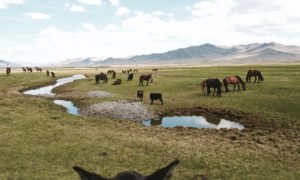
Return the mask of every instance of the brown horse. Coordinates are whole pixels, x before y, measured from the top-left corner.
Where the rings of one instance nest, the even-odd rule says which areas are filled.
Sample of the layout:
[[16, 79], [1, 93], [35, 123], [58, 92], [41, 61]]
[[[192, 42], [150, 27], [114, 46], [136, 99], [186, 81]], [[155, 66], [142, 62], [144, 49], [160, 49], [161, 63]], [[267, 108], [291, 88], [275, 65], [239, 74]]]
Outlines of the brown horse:
[[141, 75], [139, 79], [139, 86], [142, 85], [143, 87], [143, 81], [147, 81], [147, 84], [146, 85], [148, 86], [149, 81], [152, 77], [152, 74], [147, 74], [149, 75]]
[[47, 76], [51, 75], [50, 74], [49, 70], [46, 71]]
[[[254, 84], [255, 83], [256, 83], [257, 79], [258, 81], [257, 83], [259, 83], [259, 82], [264, 80], [264, 79], [260, 71], [258, 70], [248, 70], [246, 77], [246, 83], [251, 83], [251, 77], [254, 76], [255, 78]], [[258, 79], [257, 78], [258, 76]]]
[[6, 71], [7, 76], [9, 76], [11, 72], [11, 68], [9, 66], [8, 68], [7, 66]]
[[236, 85], [238, 85], [238, 92], [240, 89], [240, 85], [238, 84], [241, 84], [244, 91], [245, 89], [246, 91], [245, 82], [239, 77], [241, 76], [229, 76], [231, 77], [227, 77], [223, 79], [223, 84], [225, 88], [226, 92], [230, 91], [229, 90], [228, 87], [229, 84], [233, 84], [234, 85], [233, 90], [234, 92], [235, 90]]
[[26, 72], [26, 68], [22, 67], [23, 72]]
[[55, 78], [55, 73], [53, 72], [51, 72], [51, 77], [54, 78]]
[[102, 72], [101, 73], [96, 75], [95, 78], [96, 84], [99, 84], [102, 79], [103, 83], [103, 84], [108, 82], [108, 80], [107, 75]]
[[35, 68], [38, 72], [42, 72], [42, 68], [36, 67]]
[[26, 67], [27, 71], [32, 73], [33, 72], [32, 68], [28, 67]]

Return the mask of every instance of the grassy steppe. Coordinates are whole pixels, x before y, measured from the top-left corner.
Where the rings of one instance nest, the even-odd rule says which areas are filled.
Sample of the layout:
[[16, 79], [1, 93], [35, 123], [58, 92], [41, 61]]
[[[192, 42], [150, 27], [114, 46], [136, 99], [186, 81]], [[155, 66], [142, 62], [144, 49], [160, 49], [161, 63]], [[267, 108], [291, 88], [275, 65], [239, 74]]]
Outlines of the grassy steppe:
[[[195, 179], [202, 174], [211, 179], [297, 179], [300, 175], [300, 134], [299, 130], [300, 104], [300, 66], [295, 66], [223, 67], [167, 68], [159, 69], [159, 73], [154, 73], [154, 83], [144, 89], [146, 96], [145, 103], [148, 107], [149, 101], [147, 97], [149, 92], [162, 92], [165, 100], [165, 105], [156, 105], [149, 107], [155, 111], [171, 113], [183, 108], [191, 108], [197, 106], [244, 112], [248, 115], [252, 115], [256, 122], [255, 127], [249, 128], [244, 131], [230, 130], [205, 130], [181, 128], [169, 129], [144, 127], [138, 123], [104, 118], [92, 118], [68, 115], [63, 108], [56, 105], [49, 99], [21, 95], [17, 90], [30, 87], [34, 87], [50, 83], [51, 79], [40, 73], [27, 74], [21, 73], [12, 73], [10, 77], [0, 74], [0, 170], [0, 179], [77, 179], [77, 174], [70, 168], [75, 164], [80, 165], [90, 170], [108, 176], [115, 175], [118, 171], [135, 170], [147, 174], [175, 159], [181, 160], [173, 179]], [[82, 108], [88, 105], [101, 102], [122, 99], [135, 99], [135, 93], [138, 88], [137, 75], [132, 83], [125, 80], [126, 75], [116, 74], [124, 81], [122, 86], [111, 86], [112, 80], [106, 85], [96, 85], [93, 81], [83, 80], [72, 83], [56, 89], [64, 98], [74, 100], [78, 106]], [[244, 79], [247, 69], [261, 69], [266, 80], [260, 84], [251, 84], [247, 86], [247, 91], [224, 93], [222, 98], [201, 96], [199, 85], [201, 81], [209, 77], [217, 77], [221, 79], [229, 75], [241, 75]], [[68, 68], [54, 70], [60, 77], [80, 73], [86, 74], [91, 78], [98, 72], [93, 69], [75, 69]], [[85, 93], [93, 90], [102, 90], [117, 94], [113, 97], [107, 98], [88, 98]], [[148, 73], [151, 69], [142, 69], [139, 73]]]

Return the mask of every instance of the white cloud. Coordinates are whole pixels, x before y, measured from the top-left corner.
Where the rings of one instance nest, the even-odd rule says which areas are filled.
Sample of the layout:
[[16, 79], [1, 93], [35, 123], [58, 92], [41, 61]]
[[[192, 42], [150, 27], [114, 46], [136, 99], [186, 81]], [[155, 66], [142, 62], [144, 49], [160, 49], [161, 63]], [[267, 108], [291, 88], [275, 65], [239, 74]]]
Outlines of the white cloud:
[[86, 9], [82, 6], [78, 5], [72, 5], [70, 8], [71, 11], [76, 12], [84, 12], [85, 10]]
[[47, 14], [37, 12], [33, 12], [31, 13], [26, 13], [23, 15], [30, 17], [31, 19], [38, 20], [46, 20], [51, 19], [51, 16]]
[[19, 4], [23, 4], [24, 2], [24, 0], [0, 0], [0, 9], [6, 9], [7, 7], [8, 6], [12, 4], [16, 4], [15, 5]]
[[109, 0], [109, 1], [112, 5], [117, 6], [120, 4], [119, 0]]
[[95, 27], [92, 23], [83, 23], [82, 26], [83, 29], [89, 31], [97, 31], [96, 25]]
[[119, 7], [116, 12], [116, 15], [121, 16], [125, 15], [130, 13], [130, 10], [128, 8], [124, 7]]
[[166, 14], [166, 13], [160, 10], [156, 11], [151, 13], [154, 15], [157, 16], [162, 16]]
[[99, 7], [102, 3], [102, 1], [100, 0], [79, 0], [77, 1], [83, 4], [92, 5], [99, 5]]

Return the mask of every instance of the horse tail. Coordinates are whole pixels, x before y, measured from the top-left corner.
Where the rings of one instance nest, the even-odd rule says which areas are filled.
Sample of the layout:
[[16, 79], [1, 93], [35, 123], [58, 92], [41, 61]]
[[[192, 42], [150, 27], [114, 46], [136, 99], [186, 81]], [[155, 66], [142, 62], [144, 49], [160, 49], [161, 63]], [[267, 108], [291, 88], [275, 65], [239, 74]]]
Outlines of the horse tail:
[[201, 82], [201, 90], [202, 94], [205, 94], [206, 81], [205, 80]]
[[251, 70], [248, 70], [246, 77], [246, 81], [247, 83], [250, 79], [251, 74]]
[[225, 88], [226, 92], [230, 91], [228, 89], [228, 83], [227, 78], [224, 78], [223, 80], [223, 84]]

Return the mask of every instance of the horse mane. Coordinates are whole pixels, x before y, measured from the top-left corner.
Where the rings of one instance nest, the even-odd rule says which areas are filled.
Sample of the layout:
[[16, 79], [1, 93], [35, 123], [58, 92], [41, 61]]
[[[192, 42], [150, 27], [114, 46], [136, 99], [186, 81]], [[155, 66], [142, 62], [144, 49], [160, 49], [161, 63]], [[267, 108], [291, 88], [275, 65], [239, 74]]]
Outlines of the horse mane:
[[261, 72], [259, 70], [258, 73], [258, 77], [262, 82], [264, 79]]
[[235, 76], [240, 82], [240, 83], [244, 85], [245, 83], [241, 78], [240, 76]]

